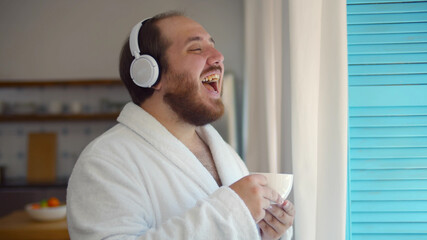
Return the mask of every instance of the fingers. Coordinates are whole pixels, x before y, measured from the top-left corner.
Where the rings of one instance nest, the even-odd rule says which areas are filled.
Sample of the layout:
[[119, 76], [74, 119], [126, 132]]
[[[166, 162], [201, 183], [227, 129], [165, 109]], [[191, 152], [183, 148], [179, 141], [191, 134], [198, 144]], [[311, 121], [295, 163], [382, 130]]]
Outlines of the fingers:
[[293, 225], [294, 216], [295, 212], [293, 206], [293, 205], [290, 201], [286, 200], [283, 206], [277, 205], [271, 205], [271, 207], [267, 209], [267, 212], [265, 217], [264, 218], [268, 224], [272, 227], [277, 231], [280, 231], [284, 229], [288, 229], [289, 227]]
[[294, 206], [291, 201], [286, 200], [283, 204], [282, 207], [286, 212], [287, 214], [291, 216], [295, 216], [295, 211]]
[[260, 210], [264, 211], [266, 209], [270, 206], [270, 201], [271, 199], [276, 197], [274, 192], [267, 185], [267, 180], [265, 176], [257, 174], [255, 174], [249, 176], [250, 181], [252, 181], [257, 184], [254, 184], [252, 190], [252, 194], [253, 196], [257, 196], [260, 202], [259, 204], [261, 208]]
[[[254, 174], [245, 177], [234, 183], [229, 187], [234, 190], [245, 203], [252, 215], [252, 216], [257, 223], [262, 220], [265, 216], [265, 210], [270, 207], [270, 201], [277, 203], [278, 207], [283, 205], [284, 201], [278, 193], [267, 186], [267, 179], [264, 175]], [[289, 205], [286, 205], [288, 211], [293, 214], [293, 204]]]
[[268, 199], [268, 200], [273, 202], [279, 205], [282, 205], [284, 203], [284, 199], [274, 190], [267, 186], [266, 186], [263, 188], [265, 192], [264, 193], [264, 198]]
[[269, 238], [274, 238], [278, 237], [284, 234], [288, 228], [288, 225], [283, 224], [281, 221], [274, 216], [271, 212], [267, 211], [266, 212], [264, 219], [259, 223], [260, 228], [262, 229], [264, 233], [269, 235], [271, 237]]
[[258, 174], [254, 174], [247, 176], [254, 179], [254, 181], [255, 181], [262, 186], [266, 186], [268, 184], [267, 179], [264, 175]]
[[263, 220], [262, 220], [258, 223], [258, 227], [259, 225], [261, 231], [262, 239], [279, 239], [281, 236], [280, 232], [279, 232], [268, 223], [267, 222], [264, 218]]
[[270, 206], [270, 201], [266, 198], [265, 194], [271, 194], [269, 189], [266, 188], [267, 180], [265, 176], [261, 175], [255, 175], [251, 175], [244, 177], [231, 185], [230, 184], [230, 188], [235, 191], [244, 202], [250, 211], [255, 221], [258, 222], [265, 217], [265, 210]]
[[281, 237], [293, 224], [294, 216], [289, 214], [288, 214], [287, 210], [294, 214], [293, 205], [290, 201], [285, 201], [284, 205], [271, 205], [271, 207], [266, 210], [265, 216], [258, 224], [260, 228], [263, 239], [277, 239]]
[[257, 181], [259, 185], [263, 186], [264, 191], [263, 196], [267, 199], [280, 205], [283, 204], [284, 200], [278, 193], [269, 187], [267, 186], [268, 182], [266, 177], [264, 175], [258, 174], [253, 174], [249, 176], [253, 177]]

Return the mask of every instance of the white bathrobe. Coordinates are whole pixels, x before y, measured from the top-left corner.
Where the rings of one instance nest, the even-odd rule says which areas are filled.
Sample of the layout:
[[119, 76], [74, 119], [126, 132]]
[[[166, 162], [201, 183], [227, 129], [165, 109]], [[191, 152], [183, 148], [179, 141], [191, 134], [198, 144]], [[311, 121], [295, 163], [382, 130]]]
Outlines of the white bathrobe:
[[219, 187], [211, 175], [190, 150], [177, 139], [153, 117], [138, 106], [128, 102], [118, 118], [118, 124], [89, 144], [79, 157], [69, 181], [67, 196], [67, 219], [71, 238], [78, 240], [95, 239], [218, 239], [260, 239], [258, 229], [248, 209], [238, 195], [228, 186], [248, 174], [248, 170], [235, 152], [210, 125], [197, 128], [198, 133], [210, 149], [223, 185]]

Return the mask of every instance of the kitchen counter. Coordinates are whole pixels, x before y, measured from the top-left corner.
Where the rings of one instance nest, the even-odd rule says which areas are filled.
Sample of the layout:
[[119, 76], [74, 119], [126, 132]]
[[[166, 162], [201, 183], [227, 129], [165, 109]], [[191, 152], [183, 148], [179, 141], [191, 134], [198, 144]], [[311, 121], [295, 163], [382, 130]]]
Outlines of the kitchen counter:
[[46, 222], [41, 222], [33, 220], [29, 217], [25, 210], [17, 210], [6, 216], [0, 218], [0, 239], [17, 240], [69, 240], [69, 236], [68, 232], [66, 219], [56, 221]]
[[61, 179], [53, 183], [28, 184], [25, 179], [8, 179], [0, 185], [0, 218], [9, 214], [16, 210], [23, 210], [26, 204], [36, 202], [53, 197], [57, 197], [60, 201], [65, 203], [66, 197], [67, 179]]

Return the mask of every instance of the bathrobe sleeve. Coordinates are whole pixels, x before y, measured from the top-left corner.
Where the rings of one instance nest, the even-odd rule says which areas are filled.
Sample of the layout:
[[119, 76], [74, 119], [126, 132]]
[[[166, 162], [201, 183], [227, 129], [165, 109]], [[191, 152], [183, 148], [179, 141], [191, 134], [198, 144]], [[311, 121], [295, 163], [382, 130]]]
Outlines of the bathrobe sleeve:
[[[153, 209], [152, 202], [146, 189], [135, 170], [104, 157], [87, 155], [80, 159], [76, 164], [69, 182], [67, 201], [67, 215], [71, 239], [146, 239], [259, 239], [257, 228], [248, 209], [236, 193], [228, 187], [221, 187], [206, 198], [198, 201], [195, 207], [188, 209], [183, 215], [171, 217], [157, 227], [155, 221], [156, 213]], [[174, 205], [174, 198], [163, 200]], [[91, 158], [87, 162], [84, 158]]]

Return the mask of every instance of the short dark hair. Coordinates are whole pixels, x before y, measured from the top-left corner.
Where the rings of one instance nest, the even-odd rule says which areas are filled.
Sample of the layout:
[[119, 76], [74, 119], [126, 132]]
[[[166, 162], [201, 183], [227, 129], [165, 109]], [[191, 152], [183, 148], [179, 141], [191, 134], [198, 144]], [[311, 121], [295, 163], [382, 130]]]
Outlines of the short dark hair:
[[[166, 72], [168, 68], [168, 62], [165, 53], [171, 43], [166, 39], [162, 35], [160, 30], [156, 23], [161, 20], [164, 19], [177, 16], [184, 16], [183, 13], [176, 11], [171, 11], [158, 14], [151, 18], [145, 21], [138, 34], [138, 43], [141, 53], [151, 55], [157, 62], [159, 66], [159, 75], [158, 79], [160, 79], [162, 74]], [[154, 89], [141, 87], [137, 86], [133, 81], [130, 75], [130, 68], [131, 64], [134, 59], [130, 51], [129, 42], [128, 38], [121, 51], [119, 67], [120, 77], [127, 89], [133, 102], [138, 105], [142, 103], [154, 93]]]

